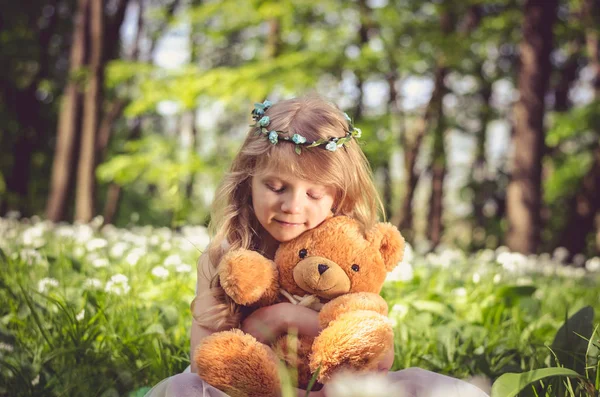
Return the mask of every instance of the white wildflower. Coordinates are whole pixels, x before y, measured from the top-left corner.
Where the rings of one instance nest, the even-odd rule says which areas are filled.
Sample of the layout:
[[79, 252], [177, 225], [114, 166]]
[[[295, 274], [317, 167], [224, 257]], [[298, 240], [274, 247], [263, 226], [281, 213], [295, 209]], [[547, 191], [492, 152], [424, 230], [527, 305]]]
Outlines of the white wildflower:
[[480, 274], [476, 272], [472, 275], [472, 282], [476, 284], [480, 282], [481, 278]]
[[105, 239], [101, 238], [93, 238], [86, 243], [86, 247], [88, 251], [94, 251], [99, 249], [104, 248], [108, 245], [108, 243]]
[[600, 257], [595, 257], [588, 259], [585, 263], [585, 267], [588, 271], [592, 272], [596, 272], [600, 271]]
[[59, 281], [53, 278], [42, 278], [38, 283], [38, 291], [42, 293], [46, 293], [48, 291], [49, 287], [58, 287], [59, 285]]
[[167, 252], [172, 250], [172, 244], [168, 241], [166, 241], [161, 244], [160, 249], [163, 251], [167, 251]]
[[414, 258], [414, 251], [412, 247], [409, 243], [406, 242], [405, 245], [404, 250], [403, 257], [402, 261], [405, 262], [412, 263]]
[[585, 255], [581, 254], [575, 254], [572, 261], [574, 266], [579, 267], [584, 267], [585, 265], [586, 259]]
[[180, 264], [175, 267], [175, 271], [178, 273], [188, 273], [192, 271], [192, 267], [190, 265], [186, 264]]
[[84, 248], [80, 246], [76, 246], [73, 250], [73, 252], [74, 256], [78, 257], [82, 257], [84, 256], [86, 252]]
[[135, 248], [126, 256], [125, 260], [129, 265], [134, 266], [138, 263], [142, 256], [142, 252], [139, 248]]
[[22, 241], [23, 245], [33, 247], [40, 247], [45, 244], [44, 234], [45, 232], [44, 224], [37, 224], [24, 230], [21, 236]]
[[13, 345], [8, 344], [3, 342], [0, 342], [0, 351], [5, 351], [10, 353], [14, 351], [14, 349]]
[[516, 281], [516, 285], [521, 286], [525, 286], [534, 285], [533, 281], [531, 277], [518, 277]]
[[168, 277], [169, 273], [169, 271], [165, 268], [161, 266], [157, 266], [152, 269], [151, 273], [155, 276], [159, 278], [164, 278]]
[[462, 251], [454, 249], [446, 249], [441, 252], [438, 259], [439, 265], [443, 268], [449, 268], [453, 265], [457, 264], [464, 260], [464, 255]]
[[85, 281], [84, 285], [86, 288], [95, 289], [99, 289], [102, 287], [102, 283], [99, 279], [95, 278], [90, 278]]
[[493, 278], [493, 282], [496, 284], [497, 284], [502, 280], [502, 276], [500, 274], [496, 274]]
[[42, 261], [43, 259], [42, 255], [36, 250], [35, 249], [25, 248], [27, 249], [22, 249], [19, 254], [20, 258], [25, 261], [28, 265], [32, 265]]
[[117, 274], [113, 276], [107, 283], [105, 287], [105, 291], [111, 293], [118, 295], [122, 295], [128, 293], [130, 289], [127, 276], [121, 274]]
[[389, 317], [392, 321], [396, 319], [401, 320], [405, 318], [408, 314], [409, 313], [409, 309], [408, 305], [401, 303], [397, 303], [392, 306], [392, 307], [389, 313]]
[[387, 274], [385, 281], [386, 282], [402, 281], [405, 282], [410, 281], [414, 278], [414, 273], [411, 264], [403, 261], [398, 264], [392, 271]]
[[497, 255], [499, 255], [503, 253], [510, 253], [510, 249], [508, 247], [504, 246], [498, 246], [500, 247], [496, 248], [495, 253]]
[[177, 254], [172, 254], [167, 257], [163, 263], [165, 267], [169, 267], [178, 265], [182, 263], [182, 261], [181, 257]]
[[10, 210], [12, 211], [8, 211], [5, 215], [6, 218], [12, 220], [17, 220], [21, 218], [21, 214], [20, 212], [15, 210]]
[[501, 252], [497, 257], [497, 262], [500, 263], [505, 270], [511, 273], [521, 272], [528, 262], [528, 258], [524, 255], [519, 253]]
[[489, 263], [494, 261], [496, 257], [496, 253], [492, 250], [490, 249], [486, 249], [479, 251], [479, 252], [477, 257], [479, 261], [485, 263]]
[[553, 259], [559, 262], [562, 263], [566, 260], [569, 255], [569, 251], [564, 247], [557, 247], [553, 253]]
[[387, 397], [391, 396], [400, 397], [407, 397], [411, 395], [400, 389], [399, 384], [395, 384], [389, 381], [385, 374], [379, 373], [372, 373], [360, 374], [348, 372], [341, 372], [333, 376], [328, 384], [327, 393], [328, 397]]
[[34, 386], [35, 386], [39, 384], [40, 377], [39, 373], [31, 382], [31, 385]]
[[85, 224], [76, 224], [72, 227], [74, 227], [74, 234], [76, 241], [82, 244], [87, 242], [93, 238], [94, 232], [94, 231], [89, 225]]
[[106, 267], [110, 264], [109, 263], [108, 259], [99, 257], [98, 258], [94, 258], [91, 262], [92, 266], [96, 268], [101, 268]]
[[149, 244], [152, 246], [157, 246], [160, 242], [160, 238], [156, 235], [152, 235], [148, 240]]
[[119, 241], [110, 248], [109, 255], [113, 258], [120, 258], [124, 255], [125, 251], [129, 249], [130, 245], [124, 242], [120, 241]]
[[464, 297], [467, 295], [467, 291], [464, 287], [460, 287], [452, 290], [452, 293], [457, 296], [460, 297]]
[[103, 225], [104, 221], [104, 219], [102, 215], [97, 215], [97, 216], [93, 218], [89, 224], [91, 225], [89, 226], [95, 229], [98, 229]]
[[75, 232], [74, 228], [70, 225], [60, 225], [55, 229], [54, 233], [58, 236], [62, 238], [70, 238], [74, 237], [75, 233]]
[[77, 321], [80, 321], [84, 319], [85, 313], [85, 308], [81, 310], [82, 311], [78, 313], [75, 317]]

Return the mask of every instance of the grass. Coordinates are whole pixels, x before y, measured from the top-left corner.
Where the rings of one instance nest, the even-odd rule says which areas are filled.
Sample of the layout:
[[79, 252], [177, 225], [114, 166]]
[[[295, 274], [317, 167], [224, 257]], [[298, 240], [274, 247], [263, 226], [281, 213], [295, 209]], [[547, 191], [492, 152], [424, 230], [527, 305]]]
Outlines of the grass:
[[[188, 365], [190, 312], [189, 304], [194, 295], [196, 259], [207, 241], [205, 228], [186, 228], [176, 233], [167, 229], [142, 228], [120, 229], [90, 225], [55, 225], [37, 220], [0, 219], [0, 301], [5, 303], [0, 306], [0, 396], [59, 396], [64, 395], [109, 396], [138, 396], [162, 379], [181, 371]], [[469, 255], [447, 248], [425, 255], [407, 253], [408, 259], [391, 275], [382, 292], [390, 307], [390, 317], [395, 324], [396, 354], [394, 369], [416, 366], [461, 378], [481, 374], [495, 382], [496, 395], [508, 396], [510, 392], [500, 388], [503, 375], [563, 366], [574, 370], [580, 377], [544, 377], [544, 372], [535, 372], [535, 386], [527, 388], [522, 378], [523, 395], [594, 395], [600, 387], [598, 349], [598, 320], [590, 318], [588, 310], [600, 310], [600, 278], [595, 259], [587, 261], [589, 270], [563, 266], [557, 258], [548, 256], [524, 257], [503, 249], [482, 251]], [[581, 315], [560, 330], [566, 320], [582, 309], [588, 317]]]

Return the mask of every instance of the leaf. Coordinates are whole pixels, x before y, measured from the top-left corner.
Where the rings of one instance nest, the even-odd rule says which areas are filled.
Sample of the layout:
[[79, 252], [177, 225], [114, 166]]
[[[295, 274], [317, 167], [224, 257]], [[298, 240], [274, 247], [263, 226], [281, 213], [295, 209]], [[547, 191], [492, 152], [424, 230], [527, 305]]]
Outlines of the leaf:
[[301, 153], [301, 147], [297, 145], [295, 147], [295, 151], [299, 156]]
[[515, 396], [529, 385], [545, 378], [558, 376], [571, 377], [583, 377], [574, 371], [566, 368], [542, 368], [523, 373], [506, 373], [499, 377], [492, 386], [491, 397], [511, 397]]
[[433, 313], [438, 315], [444, 318], [452, 318], [454, 317], [451, 309], [446, 305], [442, 303], [434, 301], [428, 300], [415, 300], [409, 304], [414, 307], [417, 311]]
[[591, 339], [593, 331], [594, 309], [590, 306], [586, 306], [569, 318], [566, 321], [558, 330], [551, 346], [553, 352], [552, 359], [553, 365], [557, 366], [560, 365], [571, 369], [579, 373], [583, 373], [585, 366], [585, 358], [588, 346], [587, 340]]
[[531, 297], [538, 287], [525, 285], [523, 286], [508, 286], [501, 288], [498, 293], [498, 297], [504, 300], [505, 304], [509, 307], [514, 306], [520, 299], [524, 297]]
[[148, 387], [146, 386], [129, 393], [129, 396], [127, 397], [144, 397], [151, 389], [151, 387]]

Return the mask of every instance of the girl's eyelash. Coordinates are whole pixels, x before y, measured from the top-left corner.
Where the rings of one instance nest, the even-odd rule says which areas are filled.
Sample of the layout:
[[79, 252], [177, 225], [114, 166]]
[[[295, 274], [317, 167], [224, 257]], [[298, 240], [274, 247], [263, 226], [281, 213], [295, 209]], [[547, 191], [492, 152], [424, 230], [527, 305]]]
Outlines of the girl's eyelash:
[[277, 188], [276, 188], [268, 184], [265, 185], [272, 191], [276, 193], [280, 193], [283, 192], [284, 188], [285, 187]]

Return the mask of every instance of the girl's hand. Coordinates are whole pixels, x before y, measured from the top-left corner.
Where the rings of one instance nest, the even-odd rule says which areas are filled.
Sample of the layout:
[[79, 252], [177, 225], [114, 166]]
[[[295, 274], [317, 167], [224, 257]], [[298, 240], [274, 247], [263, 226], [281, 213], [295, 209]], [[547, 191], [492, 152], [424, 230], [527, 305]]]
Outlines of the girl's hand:
[[241, 327], [242, 330], [252, 335], [260, 342], [268, 344], [277, 338], [277, 337], [286, 333], [290, 330], [295, 330], [300, 335], [313, 336], [317, 336], [320, 331], [317, 312], [311, 309], [305, 307], [292, 304], [288, 302], [273, 305], [260, 308], [255, 311], [244, 320]]
[[389, 349], [378, 364], [377, 367], [377, 372], [381, 372], [385, 373], [389, 372], [393, 364], [395, 357], [394, 347], [392, 346], [390, 350]]

